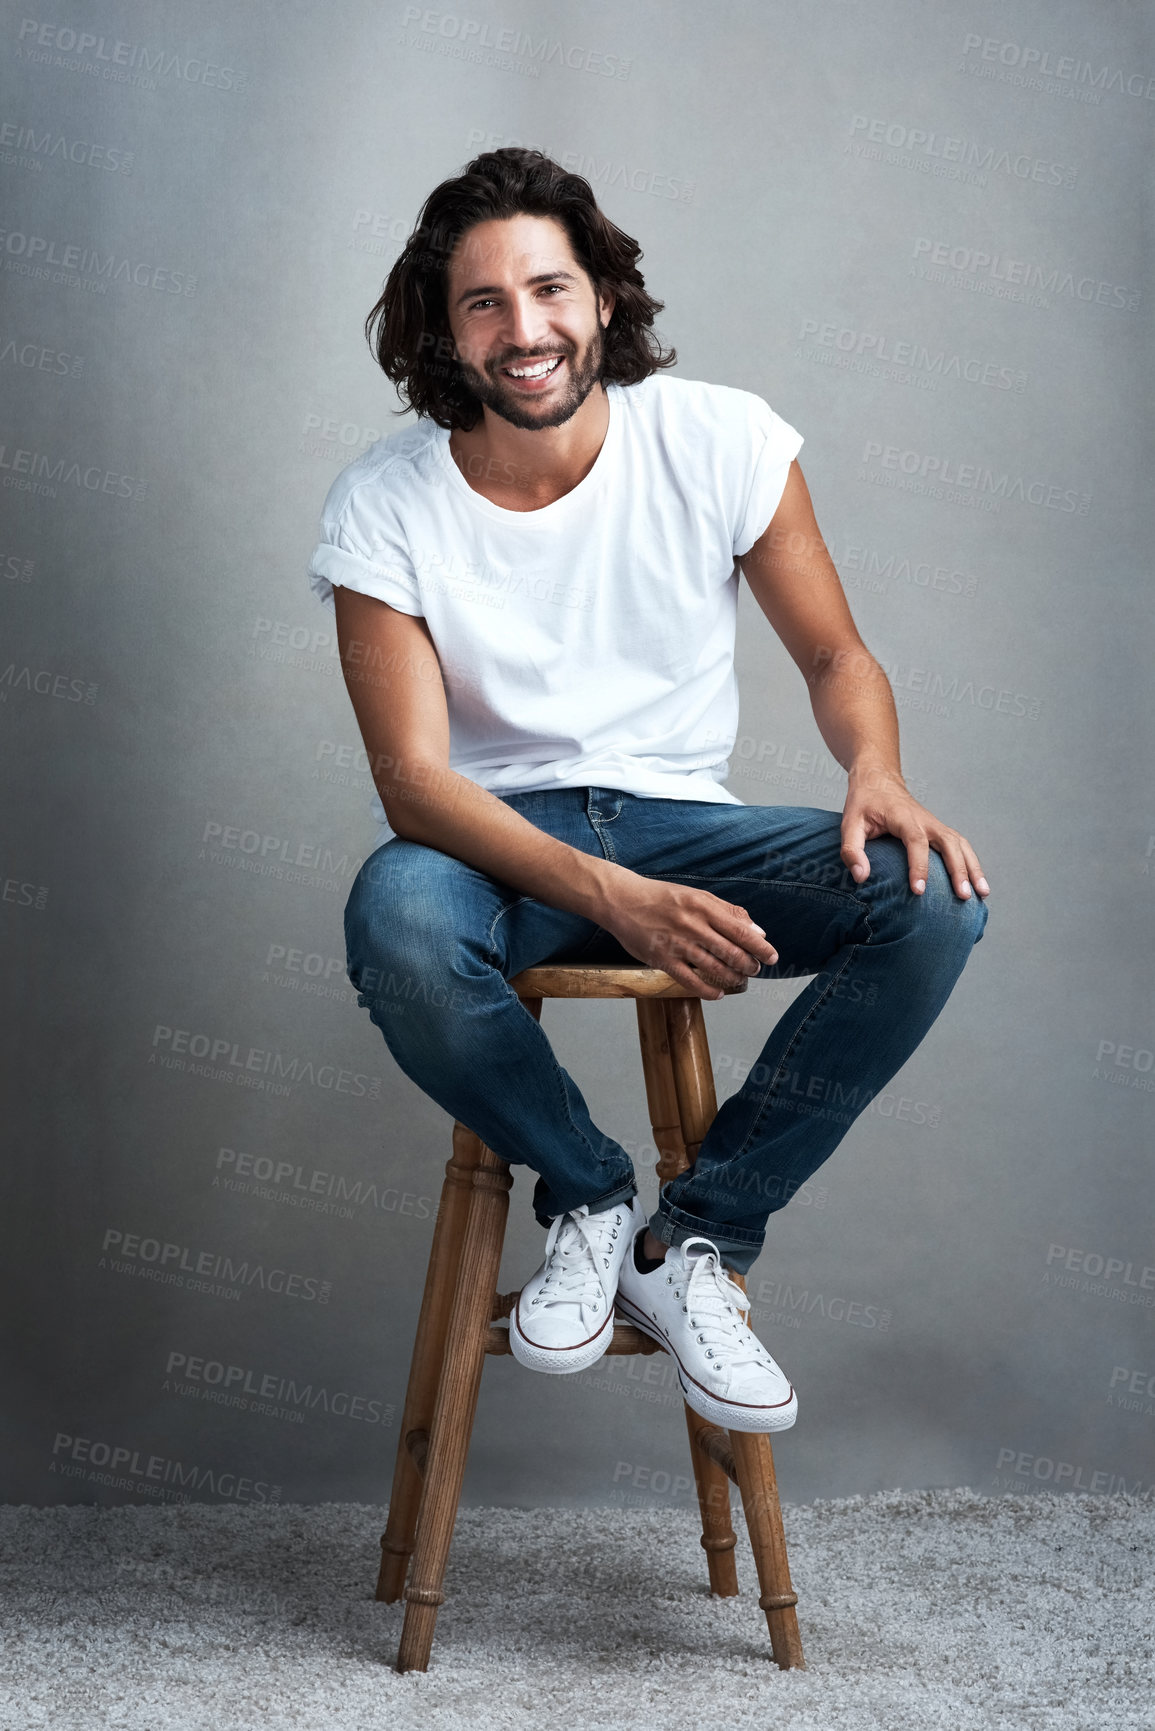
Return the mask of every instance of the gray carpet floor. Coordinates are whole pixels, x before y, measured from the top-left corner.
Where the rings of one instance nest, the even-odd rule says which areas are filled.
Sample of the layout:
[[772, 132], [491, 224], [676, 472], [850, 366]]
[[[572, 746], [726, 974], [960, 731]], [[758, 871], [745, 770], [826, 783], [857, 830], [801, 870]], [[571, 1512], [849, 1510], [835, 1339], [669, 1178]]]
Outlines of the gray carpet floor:
[[744, 1527], [737, 1518], [740, 1597], [712, 1600], [690, 1510], [461, 1511], [430, 1672], [400, 1676], [392, 1668], [404, 1608], [372, 1601], [383, 1509], [364, 1505], [0, 1508], [6, 1631], [0, 1673], [2, 1731], [257, 1731], [404, 1731], [468, 1726], [469, 1731], [615, 1731], [628, 1727], [772, 1731], [1150, 1731], [1155, 1722], [1154, 1498], [1043, 1495], [994, 1499], [961, 1490], [874, 1495], [789, 1508], [785, 1520], [809, 1670], [782, 1674], [772, 1664]]

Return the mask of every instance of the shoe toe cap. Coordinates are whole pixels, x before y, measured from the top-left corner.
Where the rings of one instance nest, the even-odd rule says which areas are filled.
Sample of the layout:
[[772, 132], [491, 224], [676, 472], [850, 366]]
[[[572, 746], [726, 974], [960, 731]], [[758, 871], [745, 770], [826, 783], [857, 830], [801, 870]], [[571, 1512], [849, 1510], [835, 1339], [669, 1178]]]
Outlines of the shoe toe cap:
[[532, 1302], [527, 1305], [518, 1304], [513, 1321], [523, 1339], [539, 1349], [563, 1351], [579, 1349], [598, 1337], [609, 1319], [600, 1306], [595, 1313], [592, 1306], [565, 1306], [533, 1307]]

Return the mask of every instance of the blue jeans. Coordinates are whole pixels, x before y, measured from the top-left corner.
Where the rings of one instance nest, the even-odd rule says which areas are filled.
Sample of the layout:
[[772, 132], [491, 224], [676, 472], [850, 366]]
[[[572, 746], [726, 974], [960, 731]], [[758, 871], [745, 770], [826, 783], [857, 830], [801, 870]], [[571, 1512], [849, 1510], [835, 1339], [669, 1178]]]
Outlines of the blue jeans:
[[[722, 1104], [690, 1169], [664, 1186], [649, 1227], [659, 1241], [673, 1246], [699, 1234], [712, 1239], [729, 1269], [746, 1274], [764, 1244], [766, 1222], [828, 1158], [853, 1122], [914, 1051], [939, 1013], [988, 919], [984, 900], [957, 898], [941, 857], [932, 850], [924, 894], [910, 891], [905, 847], [890, 835], [866, 843], [871, 875], [858, 885], [840, 858], [841, 812], [802, 807], [739, 805], [645, 797], [596, 786], [507, 795], [503, 801], [536, 827], [585, 853], [612, 860], [644, 877], [698, 887], [745, 908], [779, 954], [753, 978], [815, 976], [782, 1014], [738, 1091]], [[574, 1079], [558, 1064], [545, 1031], [506, 983], [522, 969], [545, 962], [634, 960], [615, 937], [582, 915], [552, 907], [434, 848], [396, 836], [368, 856], [352, 887], [344, 914], [348, 974], [398, 1065], [425, 1093], [509, 1163], [524, 1163], [538, 1174], [532, 1206], [540, 1224], [585, 1203], [596, 1212], [636, 1194], [634, 1167], [622, 1145], [596, 1127]]]

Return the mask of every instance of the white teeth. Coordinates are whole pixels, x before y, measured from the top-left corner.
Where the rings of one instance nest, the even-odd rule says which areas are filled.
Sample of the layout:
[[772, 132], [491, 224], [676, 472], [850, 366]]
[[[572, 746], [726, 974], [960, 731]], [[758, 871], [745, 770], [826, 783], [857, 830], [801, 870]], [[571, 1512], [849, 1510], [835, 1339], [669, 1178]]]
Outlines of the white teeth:
[[504, 369], [509, 375], [518, 378], [530, 378], [541, 377], [555, 369], [560, 362], [561, 357], [555, 357], [531, 367], [520, 369], [511, 367]]

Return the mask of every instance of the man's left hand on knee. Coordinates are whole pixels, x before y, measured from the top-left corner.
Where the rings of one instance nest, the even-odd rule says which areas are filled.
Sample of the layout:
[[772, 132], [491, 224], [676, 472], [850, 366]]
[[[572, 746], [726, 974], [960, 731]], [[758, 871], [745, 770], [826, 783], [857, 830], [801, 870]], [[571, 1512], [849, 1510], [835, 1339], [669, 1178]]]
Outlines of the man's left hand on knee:
[[901, 841], [906, 848], [911, 892], [921, 895], [925, 892], [929, 863], [929, 852], [932, 847], [942, 856], [956, 895], [966, 901], [976, 891], [984, 900], [990, 891], [976, 852], [964, 836], [940, 820], [910, 794], [901, 776], [890, 769], [876, 768], [851, 769], [842, 822], [841, 857], [857, 883], [865, 882], [871, 870], [864, 843], [887, 833]]

